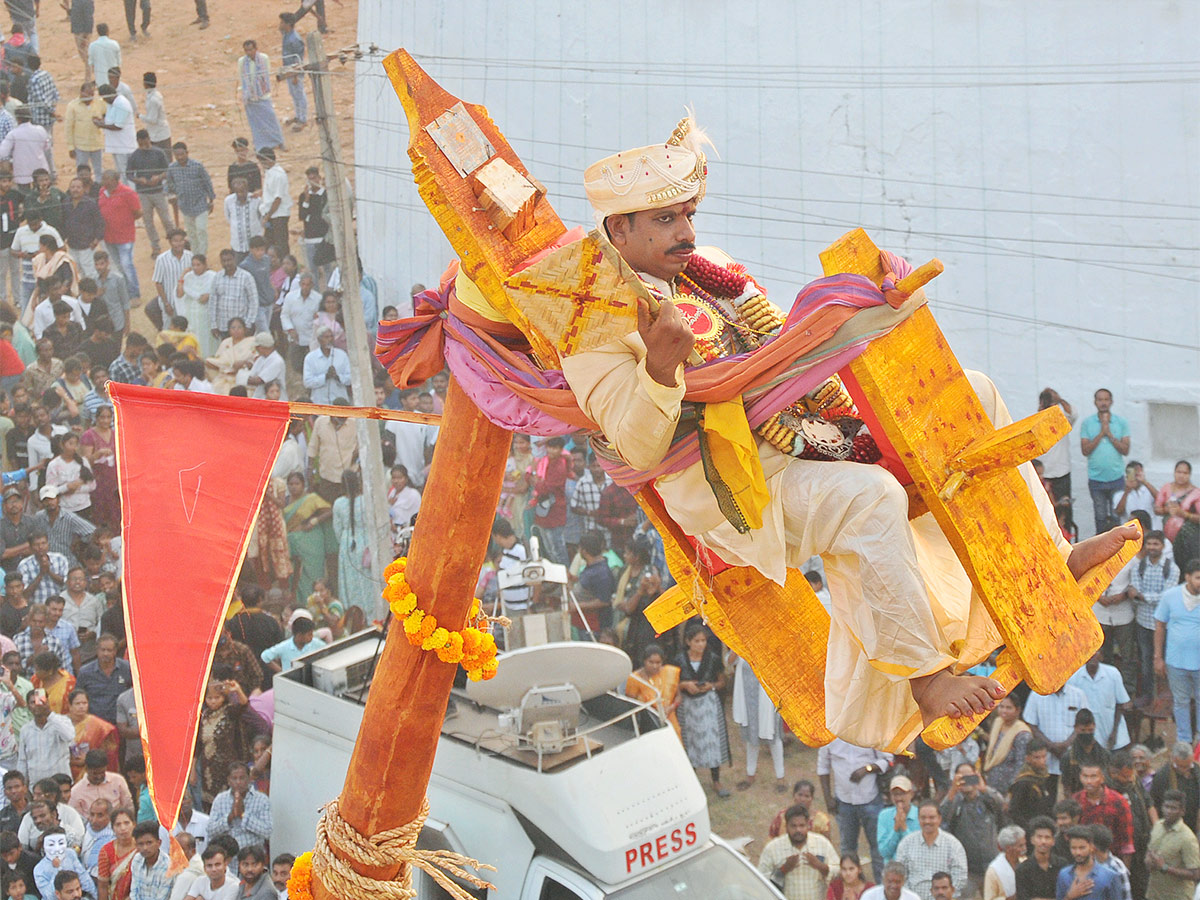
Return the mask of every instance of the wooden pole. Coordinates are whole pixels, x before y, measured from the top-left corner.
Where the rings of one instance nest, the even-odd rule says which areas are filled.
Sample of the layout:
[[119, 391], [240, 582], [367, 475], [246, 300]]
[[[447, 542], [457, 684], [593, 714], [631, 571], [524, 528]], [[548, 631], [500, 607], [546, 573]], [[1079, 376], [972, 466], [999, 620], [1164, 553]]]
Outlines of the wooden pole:
[[[499, 497], [511, 434], [490, 423], [452, 379], [444, 407], [441, 430], [411, 546], [407, 576], [421, 607], [452, 629], [465, 622], [486, 550]], [[411, 646], [394, 619], [370, 687], [362, 724], [339, 803], [341, 816], [362, 835], [372, 835], [409, 823], [418, 816], [425, 794], [456, 667], [438, 660], [436, 655]], [[353, 865], [362, 875], [380, 880], [394, 877], [398, 867], [387, 869]], [[315, 900], [329, 900], [334, 896], [321, 883], [321, 872], [314, 871]]]
[[[354, 403], [361, 407], [374, 405], [374, 385], [372, 375], [372, 353], [360, 295], [360, 273], [351, 199], [346, 189], [346, 166], [343, 159], [337, 118], [333, 103], [327, 64], [321, 34], [315, 30], [306, 37], [314, 101], [315, 120], [319, 131], [332, 234], [341, 276], [342, 306], [352, 377], [351, 392]], [[369, 421], [361, 419], [356, 423], [363, 499], [371, 558], [369, 575], [382, 590], [382, 569], [391, 561], [393, 544], [386, 500], [388, 480], [383, 467], [379, 429]], [[383, 611], [382, 600], [377, 597], [373, 609]]]

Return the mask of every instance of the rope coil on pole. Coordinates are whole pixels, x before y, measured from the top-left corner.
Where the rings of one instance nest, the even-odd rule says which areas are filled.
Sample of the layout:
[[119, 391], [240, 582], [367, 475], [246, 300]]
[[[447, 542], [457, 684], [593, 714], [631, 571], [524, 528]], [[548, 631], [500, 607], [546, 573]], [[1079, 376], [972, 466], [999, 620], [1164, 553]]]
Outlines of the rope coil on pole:
[[[313, 872], [327, 889], [337, 896], [347, 898], [398, 900], [414, 900], [418, 894], [412, 886], [412, 871], [414, 867], [424, 871], [455, 900], [474, 900], [453, 878], [458, 878], [478, 888], [495, 890], [495, 886], [467, 869], [496, 871], [494, 867], [452, 851], [416, 849], [416, 842], [429, 812], [429, 804], [426, 798], [416, 819], [399, 827], [366, 838], [340, 816], [337, 799], [324, 806], [316, 830], [316, 843], [313, 853]], [[399, 865], [400, 869], [393, 880], [377, 880], [361, 875], [345, 859], [367, 866], [383, 868]]]

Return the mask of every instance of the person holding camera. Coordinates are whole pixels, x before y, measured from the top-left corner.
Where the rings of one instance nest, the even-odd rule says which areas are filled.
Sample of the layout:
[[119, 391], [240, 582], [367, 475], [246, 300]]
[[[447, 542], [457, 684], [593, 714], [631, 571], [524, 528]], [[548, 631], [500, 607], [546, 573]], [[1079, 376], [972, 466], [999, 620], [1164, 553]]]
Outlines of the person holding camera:
[[988, 866], [996, 856], [997, 840], [1003, 816], [1003, 798], [988, 786], [984, 780], [969, 763], [962, 763], [956, 768], [950, 788], [941, 805], [943, 828], [958, 839], [966, 853], [970, 891], [960, 886], [962, 896], [971, 896], [980, 892]]

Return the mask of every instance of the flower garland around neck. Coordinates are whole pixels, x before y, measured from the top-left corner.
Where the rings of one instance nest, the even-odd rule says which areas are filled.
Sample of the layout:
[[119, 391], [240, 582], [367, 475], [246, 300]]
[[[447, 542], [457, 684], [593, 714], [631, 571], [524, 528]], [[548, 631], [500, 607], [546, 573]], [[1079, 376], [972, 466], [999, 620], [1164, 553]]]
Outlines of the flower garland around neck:
[[465, 625], [461, 630], [452, 631], [439, 624], [435, 616], [418, 608], [418, 599], [406, 580], [407, 558], [402, 557], [389, 564], [384, 572], [385, 586], [382, 595], [393, 613], [403, 624], [405, 635], [411, 645], [435, 653], [442, 662], [461, 665], [471, 681], [489, 680], [495, 676], [498, 667], [496, 640], [488, 629], [493, 622], [505, 627], [510, 623], [505, 617], [490, 617], [482, 613], [480, 600], [473, 600]]

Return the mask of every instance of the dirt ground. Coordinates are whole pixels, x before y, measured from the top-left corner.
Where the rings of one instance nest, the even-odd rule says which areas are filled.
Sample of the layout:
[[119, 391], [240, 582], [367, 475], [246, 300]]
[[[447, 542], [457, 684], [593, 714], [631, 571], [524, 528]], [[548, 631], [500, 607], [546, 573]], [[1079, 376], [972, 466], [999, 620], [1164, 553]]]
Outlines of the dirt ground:
[[[133, 89], [140, 109], [144, 109], [143, 72], [156, 71], [170, 124], [172, 139], [187, 142], [191, 157], [206, 165], [218, 197], [209, 220], [209, 254], [214, 266], [217, 252], [228, 243], [228, 227], [220, 206], [227, 190], [226, 168], [233, 160], [232, 139], [251, 135], [241, 104], [235, 101], [235, 65], [244, 39], [255, 39], [276, 70], [280, 59], [279, 13], [297, 9], [298, 0], [208, 0], [210, 27], [204, 31], [191, 24], [196, 12], [191, 0], [153, 0], [150, 36], [129, 41], [122, 0], [95, 0], [95, 21], [109, 23], [111, 36], [122, 44], [123, 80]], [[42, 0], [38, 25], [42, 62], [55, 78], [62, 100], [59, 113], [78, 93], [85, 69], [75, 47], [66, 13], [55, 0]], [[310, 86], [308, 90], [309, 125], [298, 133], [283, 125], [287, 148], [278, 158], [288, 172], [293, 199], [302, 191], [305, 168], [321, 161]], [[355, 44], [357, 0], [326, 3], [330, 33], [324, 37], [327, 54]], [[332, 87], [345, 157], [353, 160], [353, 78], [332, 77]], [[153, 298], [151, 247], [140, 224], [134, 256], [145, 302]], [[55, 126], [56, 163], [59, 168], [58, 186], [65, 191], [68, 174], [62, 123]], [[294, 114], [286, 84], [273, 82], [273, 101], [281, 123]], [[156, 333], [143, 313], [135, 311], [132, 324], [150, 338]], [[290, 220], [293, 252], [298, 250], [299, 227], [294, 212]], [[302, 36], [317, 27], [311, 13], [297, 25]], [[332, 71], [350, 72], [335, 59], [330, 65]]]

